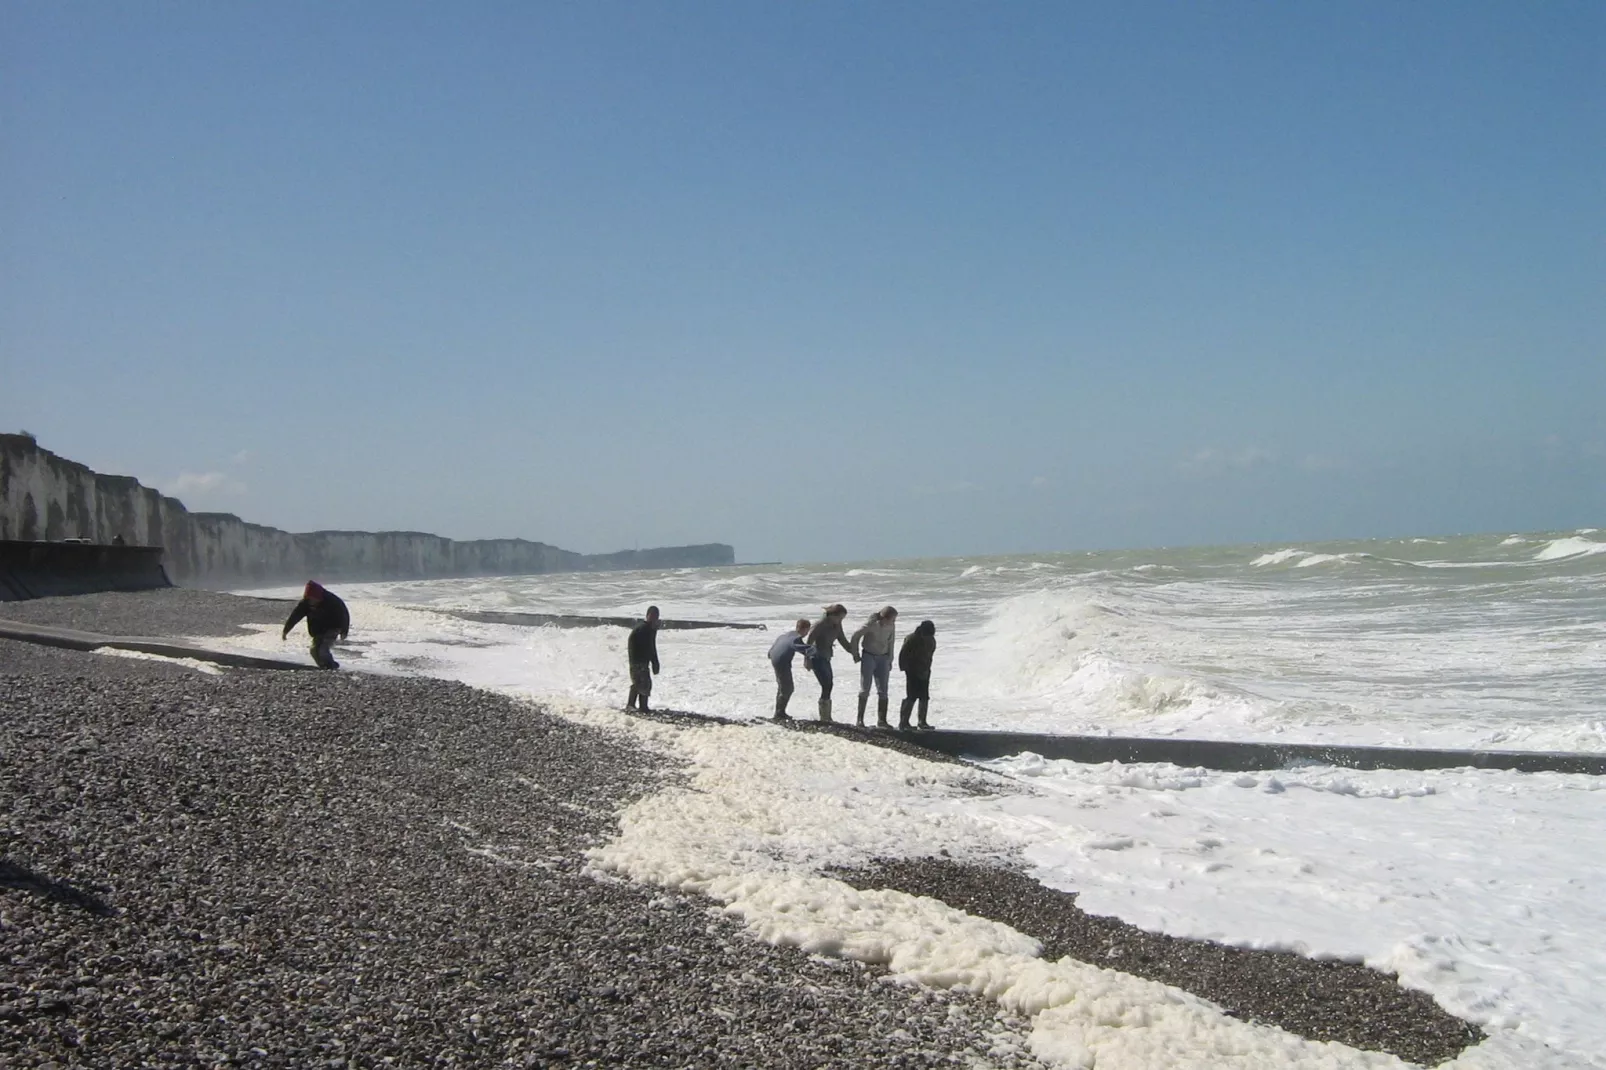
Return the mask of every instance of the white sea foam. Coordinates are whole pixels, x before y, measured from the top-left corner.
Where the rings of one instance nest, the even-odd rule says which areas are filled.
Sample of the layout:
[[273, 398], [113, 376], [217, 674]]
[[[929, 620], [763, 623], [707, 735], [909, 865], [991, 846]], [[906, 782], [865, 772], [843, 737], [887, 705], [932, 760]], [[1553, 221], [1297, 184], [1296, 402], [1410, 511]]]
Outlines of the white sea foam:
[[604, 872], [709, 896], [763, 941], [885, 966], [893, 976], [926, 985], [975, 992], [1033, 1020], [1032, 1050], [1052, 1066], [1122, 1068], [1404, 1067], [1398, 1059], [1337, 1044], [1309, 1042], [1273, 1028], [1243, 1023], [1203, 1000], [1170, 987], [1068, 958], [1045, 962], [1035, 940], [1000, 924], [964, 914], [933, 900], [885, 890], [860, 891], [821, 874], [826, 867], [862, 865], [876, 858], [936, 854], [972, 860], [999, 859], [998, 825], [977, 817], [958, 788], [967, 773], [837, 739], [771, 730], [712, 726], [654, 738], [690, 764], [690, 781], [638, 802], [623, 812], [619, 836], [591, 853], [592, 864]]
[[137, 660], [146, 660], [164, 662], [182, 667], [205, 674], [214, 675], [221, 674], [222, 670], [216, 664], [196, 659], [169, 656], [103, 646], [95, 648], [91, 652], [106, 656]]
[[[1081, 765], [1023, 755], [986, 764], [1027, 780], [1038, 790], [977, 806], [978, 816], [1031, 841], [1026, 854], [1046, 884], [1078, 892], [1084, 910], [1119, 916], [1151, 930], [1254, 947], [1357, 960], [1399, 974], [1403, 983], [1431, 993], [1445, 1007], [1489, 1028], [1504, 1066], [1586, 1065], [1606, 1048], [1606, 1024], [1599, 1021], [1595, 984], [1606, 975], [1606, 878], [1574, 862], [1606, 849], [1606, 823], [1590, 813], [1606, 795], [1606, 783], [1595, 777], [1460, 770], [1364, 772], [1316, 767], [1255, 774], [1232, 774], [1162, 765]], [[1132, 842], [1119, 852], [1106, 849], [1112, 837]]]

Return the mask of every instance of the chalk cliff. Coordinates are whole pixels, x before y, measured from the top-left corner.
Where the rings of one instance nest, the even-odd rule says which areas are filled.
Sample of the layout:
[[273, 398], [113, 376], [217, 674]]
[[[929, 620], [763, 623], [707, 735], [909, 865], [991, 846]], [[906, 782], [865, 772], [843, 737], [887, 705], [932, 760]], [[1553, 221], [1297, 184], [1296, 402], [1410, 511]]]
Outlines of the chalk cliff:
[[165, 547], [165, 566], [175, 584], [219, 588], [298, 581], [311, 577], [350, 581], [524, 574], [545, 572], [733, 565], [734, 548], [721, 543], [586, 555], [522, 539], [457, 541], [421, 532], [323, 531], [297, 534], [246, 522], [229, 513], [190, 513], [178, 499], [163, 495], [130, 477], [100, 474], [38, 446], [29, 435], [0, 434], [0, 539], [31, 540], [89, 539], [105, 543], [120, 535], [127, 543]]

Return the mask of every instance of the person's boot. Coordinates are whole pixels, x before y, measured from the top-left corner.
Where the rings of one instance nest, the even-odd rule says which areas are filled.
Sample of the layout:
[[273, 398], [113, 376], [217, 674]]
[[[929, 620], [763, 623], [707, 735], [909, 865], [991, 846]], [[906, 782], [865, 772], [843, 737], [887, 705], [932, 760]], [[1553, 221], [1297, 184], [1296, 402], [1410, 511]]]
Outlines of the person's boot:
[[914, 699], [907, 698], [900, 703], [900, 718], [898, 726], [899, 730], [908, 730], [910, 727], [910, 716], [914, 703]]
[[819, 721], [828, 723], [832, 721], [831, 710], [832, 712], [832, 704], [830, 699], [826, 698], [819, 699], [818, 708]]
[[785, 711], [789, 700], [790, 695], [779, 694], [776, 701], [775, 707], [774, 720], [791, 720]]
[[931, 728], [927, 722], [927, 716], [929, 700], [923, 698], [918, 701], [918, 727], [922, 730]]
[[877, 707], [878, 718], [877, 723], [878, 728], [885, 729], [890, 727], [888, 717], [889, 700], [888, 696], [883, 694], [878, 696]]
[[638, 694], [636, 690], [632, 688], [627, 699], [626, 710], [634, 710], [636, 706]]
[[865, 719], [868, 700], [868, 694], [860, 694], [858, 697], [857, 712], [857, 725], [862, 728], [865, 724]]

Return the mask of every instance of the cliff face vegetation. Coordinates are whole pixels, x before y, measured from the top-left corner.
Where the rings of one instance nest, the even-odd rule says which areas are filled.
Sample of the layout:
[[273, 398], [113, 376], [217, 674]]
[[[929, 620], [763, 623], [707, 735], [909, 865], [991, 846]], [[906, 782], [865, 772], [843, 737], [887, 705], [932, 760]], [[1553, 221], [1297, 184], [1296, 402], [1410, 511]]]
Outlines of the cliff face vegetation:
[[734, 548], [721, 543], [586, 555], [523, 539], [457, 541], [421, 532], [324, 531], [298, 534], [246, 522], [229, 513], [191, 513], [178, 499], [166, 496], [130, 477], [101, 474], [42, 448], [27, 434], [0, 434], [0, 539], [51, 541], [79, 537], [106, 544], [119, 536], [130, 545], [164, 546], [166, 568], [173, 581], [181, 585], [220, 588], [299, 581], [311, 577], [339, 580], [418, 579], [612, 569], [690, 567], [734, 564]]

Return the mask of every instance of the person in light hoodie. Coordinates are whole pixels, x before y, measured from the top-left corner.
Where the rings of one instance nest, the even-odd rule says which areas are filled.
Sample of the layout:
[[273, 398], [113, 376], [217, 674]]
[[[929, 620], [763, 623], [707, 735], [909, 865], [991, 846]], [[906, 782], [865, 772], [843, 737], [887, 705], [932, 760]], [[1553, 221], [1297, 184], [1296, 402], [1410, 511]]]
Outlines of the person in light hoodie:
[[888, 728], [889, 682], [894, 650], [897, 610], [889, 605], [872, 615], [866, 623], [853, 634], [849, 644], [861, 669], [861, 688], [858, 696], [857, 725], [864, 726], [867, 704], [872, 683], [877, 692], [877, 728]]
[[787, 703], [794, 691], [792, 664], [796, 654], [803, 653], [807, 665], [814, 655], [814, 648], [808, 645], [805, 638], [812, 624], [807, 619], [799, 619], [792, 631], [782, 634], [770, 647], [768, 655], [776, 676], [778, 689], [773, 720], [784, 721], [791, 719], [786, 712]]

